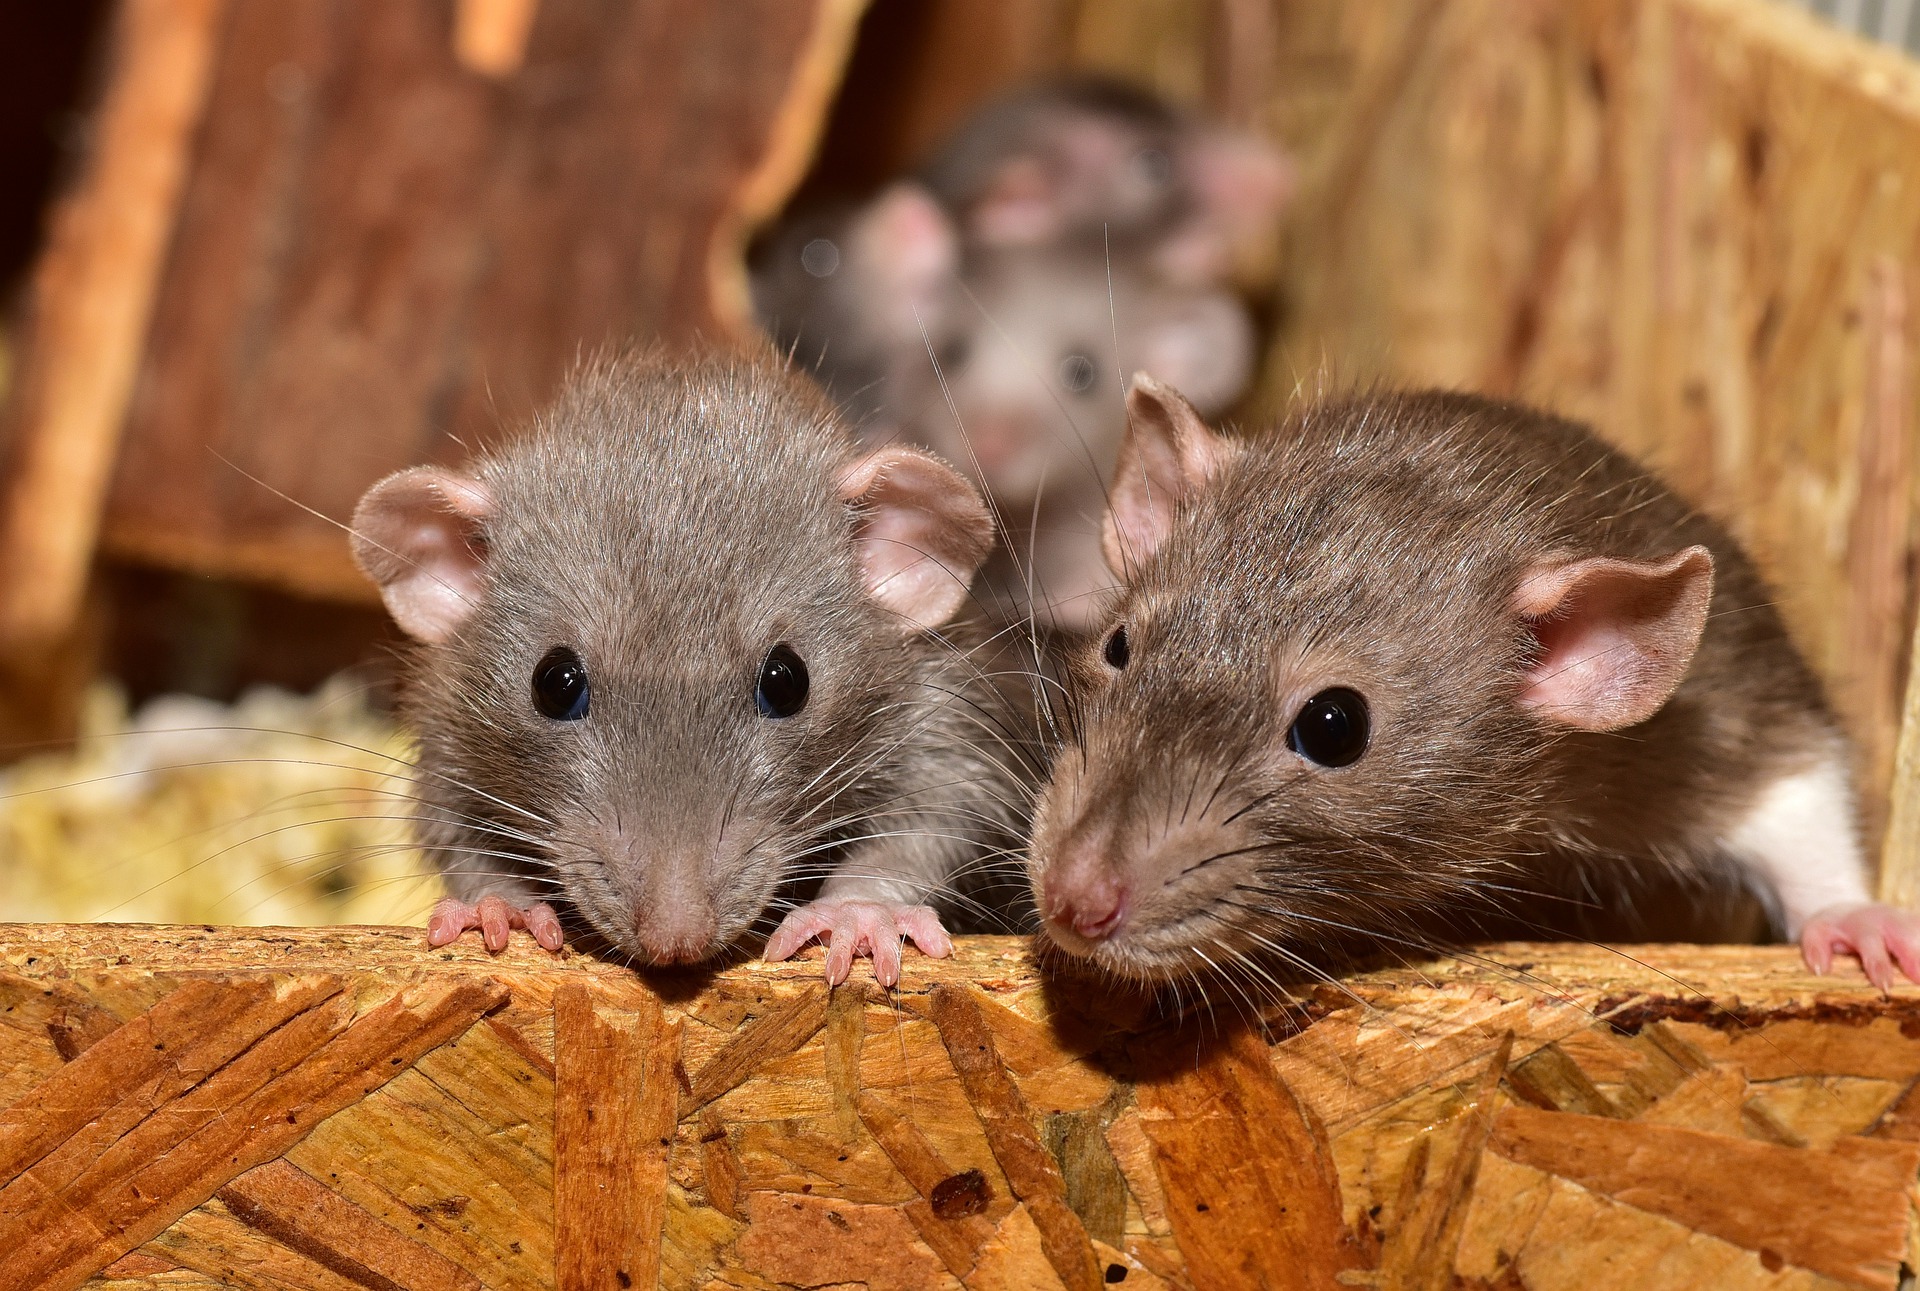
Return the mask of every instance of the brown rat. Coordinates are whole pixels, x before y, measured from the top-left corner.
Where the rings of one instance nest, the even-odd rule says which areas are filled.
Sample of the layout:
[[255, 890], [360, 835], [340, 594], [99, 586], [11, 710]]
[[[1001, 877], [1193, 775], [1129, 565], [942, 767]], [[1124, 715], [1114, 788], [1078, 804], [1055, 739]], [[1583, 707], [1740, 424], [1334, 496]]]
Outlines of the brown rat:
[[406, 711], [420, 739], [418, 834], [453, 892], [430, 920], [431, 945], [478, 926], [494, 950], [524, 926], [551, 950], [562, 941], [554, 904], [642, 963], [697, 962], [723, 953], [760, 925], [768, 912], [824, 875], [815, 899], [790, 911], [766, 951], [782, 959], [819, 933], [831, 939], [827, 975], [843, 980], [856, 953], [872, 953], [880, 980], [897, 981], [902, 934], [936, 956], [949, 944], [932, 904], [963, 910], [1021, 821], [1020, 755], [964, 650], [937, 632], [960, 608], [993, 534], [980, 498], [949, 466], [912, 449], [859, 450], [812, 385], [774, 364], [711, 357], [679, 363], [635, 354], [586, 367], [527, 432], [460, 471], [416, 467], [374, 485], [354, 516], [355, 552], [401, 627], [420, 642]]
[[1074, 659], [1073, 745], [1060, 754], [1036, 812], [1031, 868], [1047, 934], [1062, 951], [1119, 975], [1156, 983], [1215, 973], [1256, 985], [1274, 971], [1313, 970], [1344, 953], [1543, 929], [1617, 938], [1724, 936], [1741, 892], [1757, 896], [1818, 971], [1849, 949], [1883, 987], [1898, 964], [1920, 977], [1916, 917], [1869, 903], [1849, 781], [1849, 748], [1754, 568], [1728, 533], [1582, 427], [1526, 408], [1458, 394], [1388, 394], [1337, 401], [1299, 413], [1257, 442], [1218, 436], [1177, 393], [1137, 376], [1103, 546], [1124, 584], [1099, 635]]

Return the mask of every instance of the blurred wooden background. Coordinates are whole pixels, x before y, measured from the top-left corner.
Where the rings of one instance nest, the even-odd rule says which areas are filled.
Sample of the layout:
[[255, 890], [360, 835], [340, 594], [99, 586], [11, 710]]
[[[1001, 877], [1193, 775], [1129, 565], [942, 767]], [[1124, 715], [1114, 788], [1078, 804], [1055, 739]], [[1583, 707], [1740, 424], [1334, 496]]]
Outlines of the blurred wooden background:
[[[790, 193], [865, 192], [913, 162], [987, 95], [1060, 68], [1102, 68], [1285, 143], [1299, 158], [1304, 183], [1260, 301], [1274, 341], [1250, 420], [1292, 398], [1379, 379], [1517, 394], [1592, 421], [1734, 524], [1779, 587], [1788, 618], [1863, 744], [1862, 794], [1879, 820], [1893, 763], [1913, 615], [1914, 329], [1907, 312], [1920, 219], [1920, 76], [1914, 64], [1771, 0], [1394, 0], [880, 0], [758, 5], [751, 20], [660, 0], [449, 0], [392, 7], [363, 0], [196, 0], [212, 32], [202, 117], [185, 139], [178, 207], [155, 267], [150, 321], [137, 332], [111, 473], [55, 518], [85, 538], [96, 514], [108, 619], [142, 569], [184, 571], [293, 595], [251, 628], [302, 605], [369, 601], [327, 516], [344, 517], [365, 482], [407, 461], [454, 457], [537, 405], [579, 348], [625, 334], [739, 334], [739, 242]], [[84, 621], [80, 571], [61, 584], [20, 552], [18, 487], [0, 560], [0, 633], [46, 643]], [[42, 365], [32, 308], [10, 413], [14, 486]], [[502, 55], [458, 47], [459, 30], [519, 7], [528, 23]], [[121, 28], [136, 11], [193, 11], [190, 0], [123, 0]], [[325, 650], [365, 649], [374, 616]]]

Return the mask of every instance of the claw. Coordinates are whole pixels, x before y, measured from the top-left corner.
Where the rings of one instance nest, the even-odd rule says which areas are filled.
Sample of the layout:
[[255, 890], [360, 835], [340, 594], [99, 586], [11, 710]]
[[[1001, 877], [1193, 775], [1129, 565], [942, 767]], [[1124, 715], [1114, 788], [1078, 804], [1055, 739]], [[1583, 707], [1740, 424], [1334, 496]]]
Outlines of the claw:
[[450, 897], [437, 902], [428, 919], [428, 946], [437, 947], [454, 943], [465, 931], [479, 929], [488, 952], [497, 954], [507, 947], [513, 929], [525, 929], [541, 947], [551, 952], [558, 952], [564, 944], [564, 935], [556, 913], [551, 906], [542, 901], [522, 910], [498, 895], [488, 894], [473, 905]]
[[820, 938], [829, 946], [823, 969], [829, 985], [843, 984], [850, 976], [854, 959], [863, 954], [872, 957], [876, 981], [890, 988], [898, 983], [902, 968], [902, 940], [911, 940], [925, 955], [938, 958], [951, 954], [951, 941], [934, 910], [926, 906], [854, 900], [818, 900], [791, 912], [769, 940], [764, 956], [768, 961], [786, 960], [813, 939]]
[[1896, 980], [1895, 965], [1909, 980], [1920, 981], [1920, 914], [1875, 904], [1833, 906], [1816, 914], [1805, 925], [1799, 938], [1805, 962], [1816, 975], [1830, 972], [1836, 952], [1851, 954], [1857, 957], [1867, 978], [1884, 993], [1890, 992]]

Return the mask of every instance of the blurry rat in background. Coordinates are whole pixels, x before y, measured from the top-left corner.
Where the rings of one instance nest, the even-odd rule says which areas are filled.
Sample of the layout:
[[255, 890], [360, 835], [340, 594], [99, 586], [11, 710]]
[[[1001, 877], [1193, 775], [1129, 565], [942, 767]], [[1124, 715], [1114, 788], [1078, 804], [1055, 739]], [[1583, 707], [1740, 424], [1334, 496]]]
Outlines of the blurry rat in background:
[[967, 122], [917, 176], [893, 184], [865, 205], [799, 213], [778, 229], [754, 256], [754, 303], [767, 330], [843, 402], [870, 444], [900, 439], [928, 446], [972, 473], [1000, 514], [1002, 545], [983, 573], [979, 594], [993, 617], [1074, 632], [1091, 626], [1099, 592], [1111, 581], [1099, 554], [1099, 520], [1126, 417], [1120, 374], [1140, 367], [1183, 389], [1207, 413], [1221, 412], [1243, 394], [1253, 374], [1255, 338], [1249, 313], [1229, 286], [1239, 269], [1268, 251], [1293, 178], [1287, 159], [1266, 143], [1180, 115], [1148, 93], [1102, 80], [1075, 80], [1043, 85], [992, 103]]

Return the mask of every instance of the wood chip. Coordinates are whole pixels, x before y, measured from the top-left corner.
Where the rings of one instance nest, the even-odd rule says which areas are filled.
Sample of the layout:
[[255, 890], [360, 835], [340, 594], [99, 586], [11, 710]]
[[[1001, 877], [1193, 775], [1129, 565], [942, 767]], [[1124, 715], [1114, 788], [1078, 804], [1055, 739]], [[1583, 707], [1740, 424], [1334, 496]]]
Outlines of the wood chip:
[[755, 1192], [745, 1201], [749, 1227], [739, 1241], [739, 1253], [745, 1270], [777, 1283], [809, 1287], [844, 1284], [861, 1284], [869, 1291], [921, 1291], [958, 1286], [931, 1249], [921, 1242], [907, 1215], [897, 1207], [863, 1205], [793, 1194]]
[[949, 1056], [1013, 1193], [1025, 1205], [1041, 1235], [1049, 1263], [1069, 1291], [1095, 1291], [1102, 1275], [1081, 1222], [1068, 1205], [1064, 1178], [1058, 1163], [1042, 1144], [1024, 1099], [997, 1054], [993, 1035], [968, 988], [941, 982], [930, 991], [931, 1012]]
[[679, 1093], [673, 1073], [679, 1054], [679, 1025], [668, 1026], [656, 1000], [645, 996], [646, 1007], [630, 1013], [601, 1013], [585, 984], [569, 984], [555, 991], [555, 1259], [559, 1291], [655, 1286], [658, 1282], [668, 1174]]
[[[1452, 1150], [1444, 1166], [1410, 1202], [1402, 1205], [1399, 1224], [1389, 1237], [1382, 1252], [1380, 1270], [1385, 1285], [1400, 1291], [1445, 1291], [1452, 1281], [1454, 1260], [1482, 1157], [1494, 1120], [1494, 1099], [1507, 1070], [1513, 1037], [1508, 1035], [1454, 1119]], [[1421, 1139], [1421, 1147], [1429, 1149], [1433, 1135]]]
[[276, 1160], [243, 1174], [216, 1194], [236, 1219], [334, 1272], [377, 1291], [482, 1291], [479, 1279], [427, 1247], [414, 1242], [284, 1160]]
[[1488, 1147], [1500, 1155], [1755, 1252], [1768, 1252], [1785, 1263], [1863, 1286], [1894, 1286], [1906, 1251], [1908, 1206], [1904, 1191], [1920, 1167], [1920, 1145], [1854, 1138], [1844, 1140], [1831, 1151], [1801, 1150], [1689, 1129], [1511, 1107], [1500, 1113]]
[[1144, 1130], [1153, 1143], [1173, 1233], [1187, 1259], [1195, 1285], [1323, 1289], [1357, 1260], [1345, 1245], [1338, 1177], [1329, 1149], [1288, 1087], [1278, 1077], [1259, 1038], [1240, 1030], [1221, 1042], [1199, 1065], [1185, 1065], [1143, 1077], [1136, 1088]]
[[821, 986], [803, 991], [744, 1026], [691, 1077], [690, 1086], [680, 1101], [679, 1115], [683, 1118], [740, 1085], [769, 1060], [789, 1055], [806, 1043], [825, 1023], [828, 1005], [828, 991]]
[[[411, 986], [348, 1025], [351, 1003], [337, 994], [294, 1018], [122, 1137], [62, 1193], [41, 1193], [0, 1208], [0, 1232], [32, 1233], [33, 1242], [0, 1239], [0, 1285], [35, 1285], [58, 1291], [77, 1286], [109, 1263], [158, 1234], [239, 1174], [282, 1154], [321, 1121], [391, 1080], [424, 1053], [463, 1031], [507, 997], [503, 986], [483, 980]], [[33, 1182], [28, 1172], [14, 1186]]]

